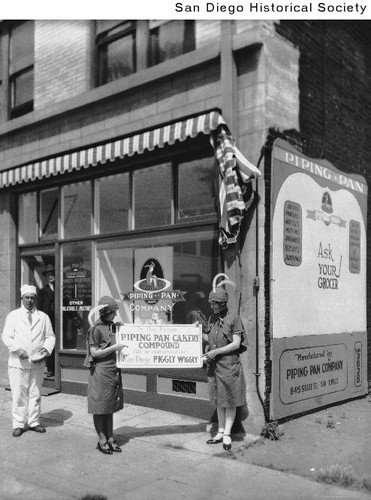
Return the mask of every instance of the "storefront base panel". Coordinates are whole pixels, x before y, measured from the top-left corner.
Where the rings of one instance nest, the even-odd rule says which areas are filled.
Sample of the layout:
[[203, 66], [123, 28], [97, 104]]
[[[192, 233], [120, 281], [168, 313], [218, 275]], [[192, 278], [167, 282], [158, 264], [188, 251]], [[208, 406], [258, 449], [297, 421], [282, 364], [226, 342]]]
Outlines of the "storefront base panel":
[[[152, 393], [146, 393], [139, 391], [124, 389], [124, 402], [130, 404], [167, 411], [211, 421], [215, 409], [210, 406], [208, 401], [197, 399], [192, 399], [188, 397], [181, 397]], [[69, 394], [81, 395], [86, 396], [87, 389], [87, 385], [82, 383], [66, 381], [62, 380], [61, 385], [61, 392]]]
[[198, 382], [186, 381], [177, 379], [160, 377], [158, 375], [157, 380], [157, 392], [160, 394], [164, 394], [175, 395], [174, 392], [182, 393], [181, 397], [193, 398], [198, 399], [209, 400], [208, 386], [208, 382]]
[[146, 375], [131, 374], [125, 373], [122, 378], [123, 380], [123, 385], [124, 389], [135, 390], [139, 391], [146, 392], [147, 388], [147, 379]]
[[309, 411], [336, 403], [365, 395], [368, 391], [367, 374], [367, 332], [354, 332], [337, 334], [319, 335], [274, 339], [272, 345], [273, 361], [271, 411], [271, 419], [279, 419]]
[[62, 383], [65, 382], [71, 382], [82, 383], [87, 384], [88, 380], [89, 370], [86, 368], [81, 369], [71, 368], [63, 368], [65, 367], [61, 368], [61, 377]]

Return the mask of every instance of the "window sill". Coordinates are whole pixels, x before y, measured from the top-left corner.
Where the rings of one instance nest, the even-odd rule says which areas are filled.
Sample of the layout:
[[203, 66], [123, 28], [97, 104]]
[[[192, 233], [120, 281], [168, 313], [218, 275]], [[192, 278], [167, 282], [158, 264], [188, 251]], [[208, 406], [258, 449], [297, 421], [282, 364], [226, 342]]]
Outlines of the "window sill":
[[[128, 91], [152, 83], [157, 80], [165, 79], [171, 75], [185, 71], [193, 67], [203, 64], [220, 56], [221, 48], [220, 42], [206, 47], [192, 51], [154, 66], [150, 67], [126, 77], [96, 88], [71, 98], [39, 111], [35, 110], [27, 114], [7, 122], [0, 125], [0, 137], [5, 134], [24, 128], [33, 127], [37, 124], [57, 116], [61, 116], [67, 114]], [[233, 51], [237, 51], [243, 48], [256, 44], [262, 44], [264, 41], [264, 35], [254, 32], [248, 34], [244, 33], [234, 36], [232, 45]]]
[[86, 356], [86, 352], [85, 350], [69, 349], [61, 349], [58, 354], [63, 356], [68, 355], [68, 356], [72, 355], [73, 356], [77, 356], [81, 357], [81, 356], [85, 357]]
[[0, 137], [5, 134], [24, 128], [32, 127], [57, 116], [65, 115], [93, 104], [129, 91], [142, 86], [152, 83], [157, 80], [165, 79], [174, 74], [179, 73], [196, 66], [201, 65], [208, 61], [215, 59], [220, 56], [220, 44], [214, 44], [201, 49], [190, 52], [128, 76], [93, 89], [84, 93], [56, 104], [40, 111], [36, 110], [25, 115], [7, 122], [0, 126]]

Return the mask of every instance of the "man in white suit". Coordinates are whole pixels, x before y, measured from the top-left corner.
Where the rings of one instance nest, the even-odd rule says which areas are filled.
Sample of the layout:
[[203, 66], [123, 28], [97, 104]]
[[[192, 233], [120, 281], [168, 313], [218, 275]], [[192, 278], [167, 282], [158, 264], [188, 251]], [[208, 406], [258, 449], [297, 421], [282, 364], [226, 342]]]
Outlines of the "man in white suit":
[[2, 336], [3, 341], [9, 351], [8, 372], [12, 396], [13, 436], [20, 437], [26, 429], [28, 423], [28, 429], [41, 433], [46, 432], [45, 428], [40, 425], [41, 401], [41, 390], [44, 376], [45, 358], [52, 353], [55, 343], [55, 337], [49, 316], [36, 308], [37, 295], [36, 286], [22, 285], [21, 290], [22, 304], [20, 308], [12, 311], [7, 316]]

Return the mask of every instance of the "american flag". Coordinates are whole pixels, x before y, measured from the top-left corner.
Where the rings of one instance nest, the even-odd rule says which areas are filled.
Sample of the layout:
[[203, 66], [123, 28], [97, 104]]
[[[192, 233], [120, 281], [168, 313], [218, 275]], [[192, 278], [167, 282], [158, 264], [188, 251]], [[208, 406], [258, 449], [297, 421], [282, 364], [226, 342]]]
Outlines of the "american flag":
[[217, 161], [219, 166], [220, 179], [219, 186], [220, 224], [219, 222], [219, 244], [224, 248], [231, 244], [236, 243], [239, 233], [242, 220], [252, 203], [254, 194], [252, 190], [249, 199], [244, 199], [243, 193], [245, 184], [260, 176], [261, 172], [251, 163], [245, 158], [235, 145], [235, 141], [226, 125], [220, 125], [213, 136], [213, 144]]

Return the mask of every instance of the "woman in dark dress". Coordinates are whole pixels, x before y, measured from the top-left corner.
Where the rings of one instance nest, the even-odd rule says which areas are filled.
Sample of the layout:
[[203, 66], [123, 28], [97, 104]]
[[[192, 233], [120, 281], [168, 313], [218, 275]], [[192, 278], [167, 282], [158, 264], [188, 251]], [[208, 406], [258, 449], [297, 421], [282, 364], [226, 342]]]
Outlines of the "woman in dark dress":
[[244, 327], [240, 318], [237, 314], [229, 312], [227, 307], [228, 295], [224, 289], [219, 286], [213, 289], [209, 296], [209, 300], [213, 314], [209, 320], [206, 332], [208, 339], [208, 344], [205, 355], [207, 362], [207, 373], [208, 377], [210, 401], [217, 408], [218, 424], [218, 432], [213, 438], [208, 440], [207, 444], [216, 444], [222, 442], [225, 450], [231, 450], [231, 429], [235, 419], [237, 407], [246, 405], [246, 388], [244, 375], [240, 360], [240, 352], [246, 350], [247, 341]]
[[88, 413], [93, 414], [94, 425], [99, 439], [97, 449], [103, 453], [108, 454], [123, 451], [113, 437], [113, 414], [123, 408], [123, 390], [120, 370], [116, 367], [116, 352], [122, 350], [125, 346], [116, 343], [116, 332], [114, 320], [118, 306], [113, 298], [105, 296], [99, 300], [98, 307], [100, 317], [89, 330], [87, 338], [87, 357], [85, 363], [90, 369], [87, 394], [88, 402]]

